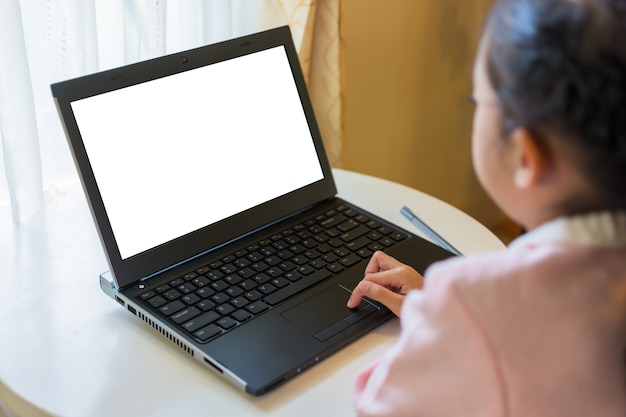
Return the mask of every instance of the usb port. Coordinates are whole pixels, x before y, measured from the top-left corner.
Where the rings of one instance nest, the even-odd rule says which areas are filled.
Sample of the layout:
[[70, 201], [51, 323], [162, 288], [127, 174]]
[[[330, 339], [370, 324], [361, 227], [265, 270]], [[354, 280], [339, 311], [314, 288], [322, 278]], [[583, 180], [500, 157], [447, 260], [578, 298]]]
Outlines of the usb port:
[[136, 309], [129, 304], [127, 307], [129, 311], [135, 315], [136, 315], [137, 311], [136, 313]]

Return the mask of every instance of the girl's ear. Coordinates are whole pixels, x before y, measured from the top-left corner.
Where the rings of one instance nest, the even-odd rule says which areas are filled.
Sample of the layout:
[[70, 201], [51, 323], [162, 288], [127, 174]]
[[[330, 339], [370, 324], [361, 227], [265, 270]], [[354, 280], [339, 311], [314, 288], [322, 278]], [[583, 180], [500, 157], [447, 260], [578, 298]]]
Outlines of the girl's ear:
[[510, 139], [513, 145], [514, 185], [521, 189], [527, 189], [537, 185], [543, 180], [548, 173], [550, 166], [550, 159], [548, 151], [543, 141], [528, 130], [524, 128], [518, 127], [511, 134]]

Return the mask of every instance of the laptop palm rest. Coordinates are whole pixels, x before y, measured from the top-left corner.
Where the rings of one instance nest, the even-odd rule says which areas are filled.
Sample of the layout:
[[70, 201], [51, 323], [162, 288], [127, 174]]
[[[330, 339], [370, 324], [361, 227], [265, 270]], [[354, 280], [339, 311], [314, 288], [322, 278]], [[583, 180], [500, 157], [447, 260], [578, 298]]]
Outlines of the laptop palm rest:
[[379, 309], [378, 307], [364, 300], [360, 304], [356, 309], [350, 309], [346, 307], [346, 303], [350, 295], [349, 291], [341, 286], [337, 285], [330, 288], [306, 300], [283, 313], [282, 316], [297, 327], [313, 336], [320, 341], [324, 341], [344, 330]]

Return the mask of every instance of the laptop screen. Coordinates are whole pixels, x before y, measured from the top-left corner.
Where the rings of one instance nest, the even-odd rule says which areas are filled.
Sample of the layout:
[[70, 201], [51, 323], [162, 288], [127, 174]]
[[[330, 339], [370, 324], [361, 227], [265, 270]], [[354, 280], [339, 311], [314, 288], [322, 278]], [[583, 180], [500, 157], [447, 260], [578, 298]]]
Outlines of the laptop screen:
[[128, 258], [209, 225], [323, 179], [324, 176], [284, 47], [277, 47], [70, 102], [122, 260]]

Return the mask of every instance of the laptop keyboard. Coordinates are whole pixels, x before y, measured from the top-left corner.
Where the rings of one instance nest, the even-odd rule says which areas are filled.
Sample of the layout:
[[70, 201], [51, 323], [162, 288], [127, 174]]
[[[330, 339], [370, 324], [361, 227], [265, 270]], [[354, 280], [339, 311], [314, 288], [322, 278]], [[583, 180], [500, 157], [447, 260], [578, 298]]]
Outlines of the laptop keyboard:
[[346, 205], [341, 205], [334, 209], [258, 242], [236, 252], [209, 263], [176, 279], [140, 294], [140, 298], [151, 308], [178, 326], [201, 342], [206, 342], [270, 309], [292, 296], [371, 256], [375, 250], [384, 250], [407, 238], [406, 234], [379, 222]]

